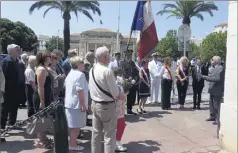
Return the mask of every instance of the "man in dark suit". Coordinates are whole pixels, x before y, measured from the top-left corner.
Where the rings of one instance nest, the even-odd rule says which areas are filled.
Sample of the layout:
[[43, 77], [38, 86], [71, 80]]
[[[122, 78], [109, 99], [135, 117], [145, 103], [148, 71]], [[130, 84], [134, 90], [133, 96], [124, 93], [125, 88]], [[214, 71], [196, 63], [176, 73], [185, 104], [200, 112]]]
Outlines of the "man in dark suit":
[[139, 72], [134, 61], [132, 61], [132, 57], [133, 51], [131, 50], [127, 50], [125, 54], [126, 54], [126, 59], [121, 61], [120, 62], [119, 66], [122, 68], [123, 72], [123, 77], [131, 82], [131, 86], [129, 90], [129, 92], [127, 96], [127, 114], [137, 115], [132, 110], [132, 108], [135, 103], [137, 90], [138, 90]]
[[193, 104], [193, 109], [200, 109], [201, 98], [202, 92], [204, 85], [204, 79], [196, 77], [199, 75], [197, 75], [198, 73], [204, 75], [205, 75], [205, 70], [203, 66], [201, 65], [201, 61], [202, 60], [198, 59], [196, 64], [192, 69], [192, 79], [193, 79], [192, 83], [193, 91], [193, 100], [194, 106]]
[[21, 80], [20, 73], [21, 73], [21, 69], [18, 60], [18, 58], [20, 54], [20, 48], [18, 45], [12, 44], [10, 45], [8, 45], [7, 49], [9, 56], [8, 56], [4, 59], [2, 64], [2, 68], [5, 78], [5, 85], [4, 102], [2, 103], [1, 114], [1, 129], [5, 129], [6, 124], [8, 117], [9, 119], [9, 123], [10, 125], [14, 125], [16, 123], [18, 107], [19, 107], [19, 96], [20, 98], [19, 92]]
[[212, 99], [213, 107], [214, 105], [214, 110], [215, 122], [213, 122], [214, 125], [218, 125], [217, 135], [218, 137], [220, 126], [220, 108], [224, 92], [224, 85], [225, 75], [225, 71], [222, 65], [221, 64], [221, 59], [219, 56], [215, 56], [211, 59], [213, 60], [214, 67], [211, 72], [208, 76], [201, 75], [201, 78], [210, 82], [209, 87], [209, 92]]

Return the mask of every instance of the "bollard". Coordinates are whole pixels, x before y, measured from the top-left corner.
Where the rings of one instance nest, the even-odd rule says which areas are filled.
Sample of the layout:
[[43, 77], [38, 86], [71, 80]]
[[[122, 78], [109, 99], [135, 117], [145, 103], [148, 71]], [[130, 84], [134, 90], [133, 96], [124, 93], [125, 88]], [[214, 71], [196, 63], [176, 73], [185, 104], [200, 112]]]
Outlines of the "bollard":
[[54, 120], [54, 153], [69, 153], [68, 135], [68, 130], [67, 121], [66, 119], [64, 106], [63, 102], [58, 105], [57, 105], [55, 109]]

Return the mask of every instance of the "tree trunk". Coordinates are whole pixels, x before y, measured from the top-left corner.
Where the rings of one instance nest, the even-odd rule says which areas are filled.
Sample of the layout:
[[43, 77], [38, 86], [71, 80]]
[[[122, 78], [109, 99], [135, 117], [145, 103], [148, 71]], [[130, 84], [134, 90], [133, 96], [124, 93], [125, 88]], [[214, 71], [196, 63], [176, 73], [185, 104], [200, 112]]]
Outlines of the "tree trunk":
[[69, 13], [68, 12], [64, 12], [63, 16], [64, 22], [64, 33], [63, 31], [64, 35], [64, 56], [67, 57], [68, 55], [68, 51], [70, 48], [70, 20], [71, 18]]
[[[191, 21], [189, 17], [184, 17], [182, 23], [188, 25], [190, 28], [190, 25]], [[187, 50], [185, 53], [186, 55], [185, 56], [188, 57], [188, 53], [189, 54]], [[184, 55], [183, 51], [181, 56], [184, 56]]]
[[189, 17], [184, 17], [182, 23], [184, 24], [188, 24], [186, 25], [190, 26], [191, 21]]

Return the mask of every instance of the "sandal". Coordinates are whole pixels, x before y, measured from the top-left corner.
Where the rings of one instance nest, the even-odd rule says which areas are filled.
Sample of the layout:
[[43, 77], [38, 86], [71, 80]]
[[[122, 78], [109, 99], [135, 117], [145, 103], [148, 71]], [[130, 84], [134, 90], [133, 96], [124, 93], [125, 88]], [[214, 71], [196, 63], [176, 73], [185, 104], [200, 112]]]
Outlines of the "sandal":
[[147, 111], [146, 111], [142, 109], [141, 108], [142, 112], [143, 113], [147, 113]]
[[47, 142], [42, 142], [38, 139], [39, 140], [35, 140], [35, 142], [34, 146], [38, 148], [47, 149], [52, 149], [53, 147], [53, 145], [51, 143]]
[[44, 141], [45, 141], [53, 144], [54, 142], [54, 140], [46, 137], [45, 136]]
[[137, 112], [140, 114], [142, 114], [142, 109], [137, 109]]

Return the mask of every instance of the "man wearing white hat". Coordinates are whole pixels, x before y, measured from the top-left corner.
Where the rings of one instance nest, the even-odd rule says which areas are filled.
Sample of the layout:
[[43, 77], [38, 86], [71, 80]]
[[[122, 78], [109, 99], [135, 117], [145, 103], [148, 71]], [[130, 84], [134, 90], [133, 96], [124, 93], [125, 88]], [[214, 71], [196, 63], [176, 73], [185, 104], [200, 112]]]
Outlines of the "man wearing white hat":
[[162, 66], [162, 64], [159, 60], [158, 62], [158, 55], [157, 53], [153, 53], [152, 56], [152, 61], [150, 61], [148, 67], [150, 72], [151, 80], [151, 93], [150, 102], [153, 103], [157, 102], [158, 104], [159, 100], [159, 94], [160, 84], [160, 80], [159, 73]]

